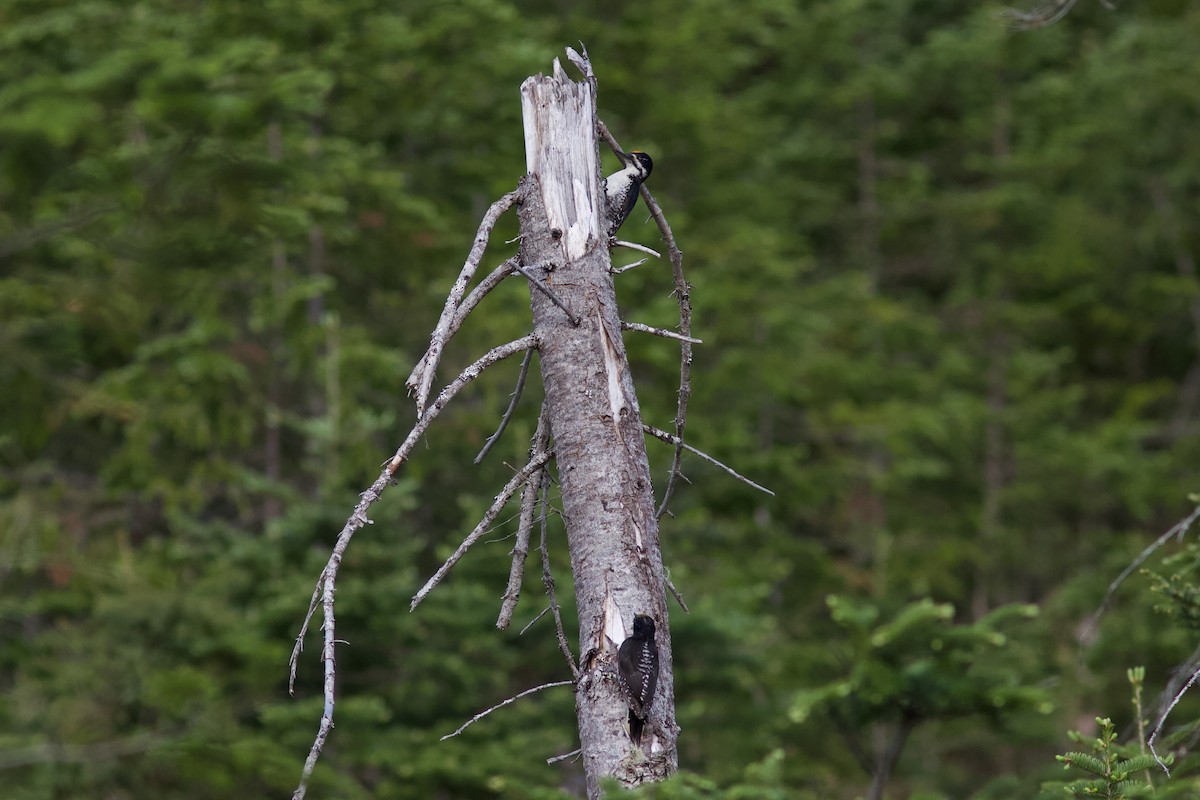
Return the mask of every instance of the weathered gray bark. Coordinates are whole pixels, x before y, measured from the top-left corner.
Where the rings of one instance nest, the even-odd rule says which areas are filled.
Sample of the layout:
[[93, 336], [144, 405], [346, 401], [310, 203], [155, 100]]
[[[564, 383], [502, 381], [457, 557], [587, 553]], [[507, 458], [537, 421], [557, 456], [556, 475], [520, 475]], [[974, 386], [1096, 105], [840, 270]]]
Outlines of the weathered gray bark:
[[[599, 779], [611, 775], [627, 786], [668, 777], [677, 767], [672, 661], [663, 568], [640, 414], [623, 343], [607, 241], [601, 230], [605, 212], [597, 153], [594, 84], [572, 82], [555, 63], [555, 75], [531, 77], [521, 86], [528, 173], [520, 188], [521, 261], [572, 311], [570, 316], [531, 284], [531, 303], [560, 484], [579, 615], [581, 671], [577, 692], [577, 716], [589, 797], [599, 797]], [[662, 668], [641, 751], [633, 746], [626, 730], [628, 706], [616, 681], [616, 649], [639, 612], [654, 617]]]

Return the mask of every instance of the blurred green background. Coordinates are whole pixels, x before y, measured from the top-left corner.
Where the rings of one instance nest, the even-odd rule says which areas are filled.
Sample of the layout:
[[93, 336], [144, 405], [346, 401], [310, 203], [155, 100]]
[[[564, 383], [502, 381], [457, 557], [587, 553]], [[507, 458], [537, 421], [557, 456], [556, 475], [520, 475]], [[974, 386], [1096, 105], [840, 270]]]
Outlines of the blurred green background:
[[[695, 291], [692, 442], [778, 492], [768, 499], [691, 457], [663, 530], [664, 556], [692, 614], [672, 608], [682, 775], [658, 797], [866, 797], [881, 755], [903, 743], [885, 795], [895, 799], [1060, 797], [1067, 732], [1111, 715], [1123, 736], [1136, 736], [1126, 667], [1146, 665], [1146, 715], [1196, 633], [1155, 612], [1149, 581], [1135, 575], [1085, 650], [1076, 637], [1110, 581], [1146, 544], [1190, 512], [1200, 448], [1196, 419], [1200, 395], [1200, 7], [1182, 0], [1080, 4], [1054, 26], [1014, 32], [994, 5], [950, 0], [433, 2], [8, 0], [0, 8], [0, 787], [5, 799], [284, 797], [294, 788], [321, 712], [319, 643], [310, 638], [294, 700], [286, 695], [288, 653], [336, 531], [415, 417], [403, 387], [487, 206], [524, 173], [518, 85], [582, 39], [599, 76], [601, 116], [625, 146], [654, 154], [652, 189], [672, 222]], [[535, 374], [510, 431], [480, 468], [470, 462], [507, 403], [516, 362], [488, 373], [440, 420], [350, 547], [339, 581], [338, 717], [310, 798], [555, 798], [581, 792], [580, 765], [544, 761], [578, 746], [570, 691], [545, 691], [495, 713], [446, 744], [437, 739], [489, 704], [566, 673], [548, 618], [519, 633], [546, 605], [538, 568], [531, 569], [512, 629], [495, 631], [516, 508], [413, 615], [407, 601], [471, 526], [524, 454], [541, 398]], [[489, 297], [448, 351], [440, 379], [530, 327], [527, 288], [515, 279]], [[679, 353], [670, 341], [628, 336], [645, 421], [666, 428], [673, 418]], [[619, 278], [625, 318], [670, 328], [676, 321], [668, 264], [658, 261]], [[562, 597], [571, 597], [564, 535], [552, 524], [549, 543]], [[639, 205], [621, 235], [655, 246], [658, 234]], [[513, 253], [514, 219], [499, 225], [485, 268]], [[1186, 599], [1193, 562], [1166, 566], [1178, 580], [1157, 595]], [[661, 492], [671, 451], [651, 439], [652, 466]], [[1186, 767], [1157, 792], [1200, 792]], [[1186, 700], [1174, 720], [1198, 716]]]

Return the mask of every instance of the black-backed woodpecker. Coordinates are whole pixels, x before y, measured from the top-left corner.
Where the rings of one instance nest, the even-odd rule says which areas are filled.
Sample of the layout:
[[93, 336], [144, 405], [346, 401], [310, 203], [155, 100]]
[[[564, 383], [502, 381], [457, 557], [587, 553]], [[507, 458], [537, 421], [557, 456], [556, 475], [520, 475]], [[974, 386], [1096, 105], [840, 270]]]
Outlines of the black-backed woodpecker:
[[604, 186], [608, 208], [608, 236], [614, 236], [630, 214], [635, 206], [641, 185], [650, 174], [653, 168], [653, 161], [649, 155], [641, 151], [634, 150], [627, 154], [619, 152], [617, 154], [625, 167], [604, 179]]
[[624, 640], [618, 651], [618, 666], [621, 686], [626, 695], [630, 708], [628, 720], [631, 740], [636, 744], [640, 744], [648, 712], [653, 703], [659, 672], [659, 654], [655, 639], [655, 622], [651, 616], [638, 614], [634, 617], [632, 635]]

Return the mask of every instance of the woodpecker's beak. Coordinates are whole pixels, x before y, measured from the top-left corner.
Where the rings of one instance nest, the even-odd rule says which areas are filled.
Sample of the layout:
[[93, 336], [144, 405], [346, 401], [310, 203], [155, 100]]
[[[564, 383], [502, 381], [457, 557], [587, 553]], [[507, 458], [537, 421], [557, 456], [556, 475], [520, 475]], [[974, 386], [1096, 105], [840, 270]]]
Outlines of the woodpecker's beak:
[[629, 165], [632, 161], [632, 157], [628, 154], [618, 150], [615, 152], [620, 161], [625, 165]]

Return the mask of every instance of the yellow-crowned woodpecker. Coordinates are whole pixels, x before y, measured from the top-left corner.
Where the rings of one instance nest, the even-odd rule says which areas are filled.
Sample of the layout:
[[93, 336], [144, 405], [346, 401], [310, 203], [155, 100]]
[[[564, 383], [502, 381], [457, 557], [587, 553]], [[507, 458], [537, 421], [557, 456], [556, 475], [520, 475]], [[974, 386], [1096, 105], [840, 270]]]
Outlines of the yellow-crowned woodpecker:
[[618, 652], [618, 665], [620, 682], [630, 707], [628, 720], [631, 740], [640, 745], [646, 718], [653, 703], [659, 671], [659, 655], [655, 639], [655, 623], [652, 617], [638, 614], [634, 617], [632, 635], [623, 641]]
[[604, 184], [608, 209], [608, 235], [613, 236], [629, 216], [636, 203], [640, 187], [653, 170], [653, 161], [649, 155], [641, 151], [634, 150], [627, 154], [618, 151], [617, 155], [625, 166], [605, 179]]

